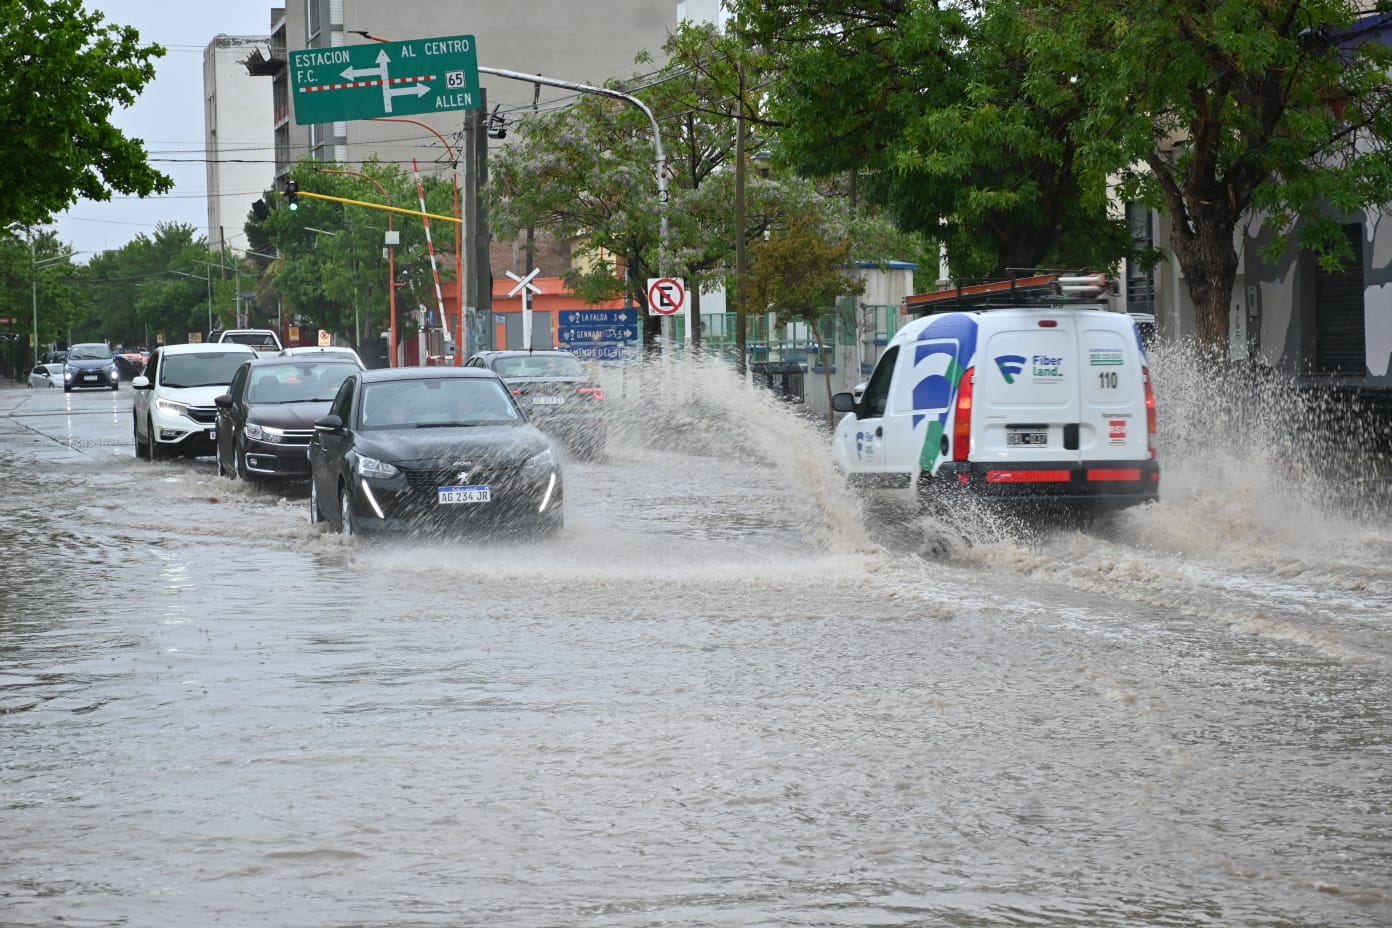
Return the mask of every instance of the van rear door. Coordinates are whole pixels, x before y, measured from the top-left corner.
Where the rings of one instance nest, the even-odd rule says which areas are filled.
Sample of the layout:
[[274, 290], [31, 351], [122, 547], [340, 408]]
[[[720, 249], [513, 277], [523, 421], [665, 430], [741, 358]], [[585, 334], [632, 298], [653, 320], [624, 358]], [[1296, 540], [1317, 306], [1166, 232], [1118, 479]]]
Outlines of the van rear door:
[[1080, 437], [1082, 369], [1079, 360], [1079, 321], [1074, 312], [1042, 309], [992, 311], [982, 349], [978, 354], [973, 416], [971, 461], [1016, 466], [1047, 463], [1072, 464], [1081, 461]]
[[1135, 327], [1126, 315], [1115, 313], [1078, 315], [1079, 327], [1078, 339], [1081, 383], [1080, 453], [1084, 462], [1141, 461], [1150, 458], [1145, 397], [1144, 359]]

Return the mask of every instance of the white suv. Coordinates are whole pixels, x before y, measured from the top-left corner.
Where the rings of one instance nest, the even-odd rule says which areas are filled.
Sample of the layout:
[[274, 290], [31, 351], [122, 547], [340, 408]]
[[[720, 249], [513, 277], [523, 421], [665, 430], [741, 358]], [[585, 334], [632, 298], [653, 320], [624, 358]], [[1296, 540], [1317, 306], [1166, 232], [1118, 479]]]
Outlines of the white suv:
[[257, 357], [257, 352], [249, 345], [234, 343], [207, 344], [191, 343], [158, 347], [151, 356], [143, 375], [134, 378], [131, 384], [134, 392], [133, 429], [136, 457], [160, 459], [178, 454], [186, 456], [215, 454], [216, 397], [225, 393], [240, 364]]

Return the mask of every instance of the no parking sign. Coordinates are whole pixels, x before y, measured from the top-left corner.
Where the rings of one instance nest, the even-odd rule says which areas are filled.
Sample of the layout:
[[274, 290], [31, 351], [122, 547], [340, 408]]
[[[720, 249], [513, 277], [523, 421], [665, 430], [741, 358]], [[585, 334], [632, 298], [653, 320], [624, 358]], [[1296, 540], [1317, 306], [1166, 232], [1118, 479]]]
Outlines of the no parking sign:
[[686, 299], [686, 289], [683, 281], [677, 278], [663, 277], [661, 278], [648, 278], [647, 299], [649, 315], [669, 316], [683, 313]]

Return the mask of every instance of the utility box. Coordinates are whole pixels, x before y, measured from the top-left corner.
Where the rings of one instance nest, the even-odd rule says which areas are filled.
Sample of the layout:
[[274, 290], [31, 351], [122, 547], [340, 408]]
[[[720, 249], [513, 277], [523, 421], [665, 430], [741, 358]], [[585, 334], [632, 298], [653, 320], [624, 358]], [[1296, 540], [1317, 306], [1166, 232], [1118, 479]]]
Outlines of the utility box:
[[750, 365], [754, 381], [772, 391], [782, 399], [791, 402], [801, 403], [805, 401], [804, 370], [800, 364], [790, 361], [757, 362]]

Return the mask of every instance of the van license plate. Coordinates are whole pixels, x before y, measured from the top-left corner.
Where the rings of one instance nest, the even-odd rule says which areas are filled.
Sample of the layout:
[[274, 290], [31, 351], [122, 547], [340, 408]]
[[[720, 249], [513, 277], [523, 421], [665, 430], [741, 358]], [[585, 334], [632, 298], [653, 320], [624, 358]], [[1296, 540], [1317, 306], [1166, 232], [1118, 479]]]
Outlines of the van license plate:
[[1026, 446], [1030, 447], [1047, 445], [1047, 431], [1040, 431], [1011, 430], [1007, 434], [1007, 445], [1013, 447]]
[[532, 397], [531, 401], [532, 405], [560, 405], [565, 403], [565, 397], [558, 395], [539, 395]]

